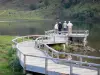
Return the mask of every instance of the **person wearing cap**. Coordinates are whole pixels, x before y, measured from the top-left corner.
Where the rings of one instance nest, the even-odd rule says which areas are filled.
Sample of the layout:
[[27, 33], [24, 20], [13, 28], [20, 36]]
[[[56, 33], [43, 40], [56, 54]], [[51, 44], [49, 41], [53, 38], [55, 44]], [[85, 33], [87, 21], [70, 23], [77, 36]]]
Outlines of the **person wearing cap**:
[[63, 30], [66, 31], [67, 31], [67, 25], [66, 21], [64, 21], [63, 26]]
[[68, 27], [68, 34], [71, 34], [72, 32], [72, 28], [73, 24], [69, 21], [67, 25]]
[[59, 32], [58, 31], [58, 24], [57, 21], [54, 27], [55, 33]]

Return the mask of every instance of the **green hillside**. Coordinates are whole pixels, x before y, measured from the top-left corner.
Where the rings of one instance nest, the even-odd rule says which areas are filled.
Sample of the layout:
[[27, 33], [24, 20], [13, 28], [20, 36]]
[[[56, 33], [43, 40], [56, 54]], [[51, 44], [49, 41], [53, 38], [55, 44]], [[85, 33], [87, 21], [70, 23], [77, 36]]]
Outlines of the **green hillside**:
[[85, 21], [100, 20], [100, 1], [98, 0], [79, 0], [81, 1], [77, 0], [5, 0], [5, 2], [1, 3], [0, 18], [3, 19], [34, 19], [38, 20], [47, 19], [73, 19]]

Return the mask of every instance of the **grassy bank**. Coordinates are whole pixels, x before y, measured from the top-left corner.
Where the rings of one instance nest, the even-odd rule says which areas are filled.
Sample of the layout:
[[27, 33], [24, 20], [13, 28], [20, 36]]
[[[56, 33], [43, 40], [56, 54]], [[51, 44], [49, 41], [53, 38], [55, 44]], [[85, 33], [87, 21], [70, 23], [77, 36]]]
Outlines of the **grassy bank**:
[[44, 19], [42, 15], [37, 11], [20, 11], [12, 9], [7, 9], [9, 10], [0, 10], [0, 19], [3, 20], [43, 20]]
[[13, 36], [0, 36], [0, 75], [19, 75], [21, 74], [15, 71], [16, 72], [14, 72], [11, 67], [10, 65], [14, 64], [12, 63], [14, 59], [14, 55], [13, 54], [14, 52], [12, 48], [11, 49], [12, 43], [12, 41], [11, 40], [15, 37]]

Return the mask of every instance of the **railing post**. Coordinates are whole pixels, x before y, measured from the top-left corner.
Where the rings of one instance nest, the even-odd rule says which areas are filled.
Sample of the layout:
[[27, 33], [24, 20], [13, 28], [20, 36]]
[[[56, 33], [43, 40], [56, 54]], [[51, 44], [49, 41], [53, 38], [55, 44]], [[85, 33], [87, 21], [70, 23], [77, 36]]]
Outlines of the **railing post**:
[[72, 63], [70, 61], [70, 75], [72, 75], [73, 74]]
[[84, 47], [85, 47], [87, 43], [86, 44], [87, 38], [88, 37], [84, 37], [83, 42]]
[[48, 75], [48, 58], [45, 58], [45, 75]]
[[48, 57], [48, 48], [46, 48], [46, 54]]
[[80, 66], [82, 66], [81, 61], [82, 63], [82, 57], [80, 57]]
[[24, 62], [23, 73], [26, 74], [26, 55], [24, 55]]
[[68, 45], [68, 35], [66, 35], [65, 38], [65, 44]]
[[57, 58], [59, 58], [59, 51], [57, 54]]
[[100, 68], [98, 68], [98, 75], [100, 75]]

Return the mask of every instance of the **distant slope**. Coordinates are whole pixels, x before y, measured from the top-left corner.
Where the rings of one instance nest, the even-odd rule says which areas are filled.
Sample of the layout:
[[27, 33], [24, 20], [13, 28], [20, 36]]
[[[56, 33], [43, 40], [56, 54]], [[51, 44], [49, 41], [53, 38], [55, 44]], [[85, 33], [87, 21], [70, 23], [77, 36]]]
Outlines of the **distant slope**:
[[[72, 19], [84, 21], [87, 21], [100, 20], [100, 1], [98, 0], [87, 0], [89, 1], [85, 0], [0, 0], [0, 3], [3, 4], [0, 9], [11, 9], [17, 11], [16, 13], [18, 13], [18, 11], [21, 12], [19, 11], [23, 11], [23, 13], [22, 14], [24, 13], [24, 10], [29, 16], [30, 13], [33, 14], [32, 16], [31, 14], [31, 18], [42, 17], [44, 19]], [[19, 15], [21, 16], [25, 16], [25, 15]], [[27, 17], [30, 18], [30, 16]], [[29, 13], [27, 12], [31, 12]], [[34, 16], [35, 14], [35, 17]]]

